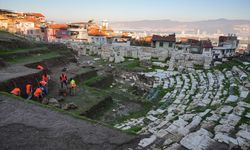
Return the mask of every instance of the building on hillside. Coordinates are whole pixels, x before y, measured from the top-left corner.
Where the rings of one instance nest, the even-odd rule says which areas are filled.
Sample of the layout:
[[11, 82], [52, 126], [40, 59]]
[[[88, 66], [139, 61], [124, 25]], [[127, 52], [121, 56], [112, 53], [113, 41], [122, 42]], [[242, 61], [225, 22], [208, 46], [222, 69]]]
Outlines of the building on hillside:
[[208, 54], [212, 53], [212, 48], [213, 48], [212, 44], [210, 40], [199, 40], [201, 41], [194, 39], [188, 39], [184, 38], [186, 39], [181, 39], [180, 41], [176, 43], [176, 48], [177, 50], [181, 50], [186, 53], [201, 54]]
[[36, 28], [28, 29], [27, 32], [27, 37], [33, 40], [38, 41], [43, 41], [44, 39], [44, 32], [42, 32], [41, 28], [35, 27]]
[[67, 28], [68, 30], [68, 25], [66, 24], [49, 24], [45, 29], [44, 37], [44, 41], [47, 42], [61, 42], [65, 40], [65, 41], [69, 39], [68, 31]]
[[3, 28], [7, 27], [7, 29], [3, 29], [9, 32], [14, 33], [16, 32], [16, 21], [18, 18], [18, 13], [8, 10], [0, 9], [1, 22], [2, 22], [1, 24]]
[[115, 46], [130, 46], [131, 41], [131, 37], [130, 36], [126, 36], [120, 35], [122, 36], [116, 36], [108, 37], [107, 39], [107, 43], [110, 44], [114, 45]]
[[219, 38], [219, 42], [218, 46], [213, 48], [213, 59], [217, 60], [221, 60], [222, 58], [226, 58], [230, 57], [235, 56], [235, 52], [238, 46], [239, 42], [239, 40], [238, 40], [236, 35], [234, 34], [230, 34], [227, 36], [220, 36]]
[[31, 30], [32, 28], [37, 30], [37, 28], [39, 28], [45, 24], [45, 16], [40, 13], [29, 13], [15, 12], [7, 10], [0, 9], [0, 28], [4, 30], [6, 30], [13, 33], [16, 33], [24, 35], [27, 34], [27, 30]]
[[200, 41], [201, 45], [201, 49], [202, 53], [203, 56], [212, 57], [212, 53], [213, 47], [212, 42], [209, 40], [202, 40]]
[[102, 44], [106, 44], [107, 42], [107, 37], [106, 39], [107, 34], [106, 32], [106, 28], [107, 27], [103, 28], [103, 25], [101, 29], [97, 24], [92, 24], [94, 25], [89, 26], [88, 31], [88, 42], [91, 43], [102, 45]]
[[35, 24], [33, 20], [23, 19], [21, 20], [16, 22], [16, 33], [23, 35], [27, 35], [29, 29], [30, 30], [35, 28]]
[[70, 39], [74, 40], [72, 41], [84, 42], [88, 42], [89, 37], [88, 36], [88, 31], [89, 23], [87, 22], [75, 22], [77, 23], [72, 23], [68, 24], [68, 33], [70, 37]]
[[172, 49], [174, 49], [175, 48], [176, 40], [175, 34], [171, 34], [167, 36], [165, 36], [153, 35], [152, 38], [151, 46], [154, 48]]

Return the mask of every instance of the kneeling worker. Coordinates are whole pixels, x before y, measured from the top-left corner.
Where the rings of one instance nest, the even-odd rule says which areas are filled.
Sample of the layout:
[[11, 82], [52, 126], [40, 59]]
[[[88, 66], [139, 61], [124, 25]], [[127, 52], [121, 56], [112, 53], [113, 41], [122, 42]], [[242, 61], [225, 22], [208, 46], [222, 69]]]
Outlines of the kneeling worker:
[[40, 80], [40, 86], [46, 96], [48, 93], [48, 88], [47, 90], [48, 86], [47, 88], [47, 82], [46, 82], [42, 80], [41, 82]]
[[22, 95], [21, 94], [21, 92], [20, 88], [14, 88], [11, 92], [11, 94], [18, 96]]
[[42, 89], [39, 87], [35, 90], [34, 95], [34, 97], [39, 101], [41, 100], [39, 99], [43, 97], [42, 93], [43, 93]]

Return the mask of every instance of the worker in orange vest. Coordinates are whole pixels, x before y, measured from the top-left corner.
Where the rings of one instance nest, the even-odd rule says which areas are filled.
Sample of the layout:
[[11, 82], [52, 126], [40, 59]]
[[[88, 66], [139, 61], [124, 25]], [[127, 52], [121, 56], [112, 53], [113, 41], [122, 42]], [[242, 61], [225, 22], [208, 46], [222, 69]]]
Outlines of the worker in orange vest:
[[50, 81], [50, 76], [46, 73], [45, 72], [42, 76], [42, 80], [48, 83], [49, 79]]
[[42, 92], [43, 94], [43, 92], [41, 88], [39, 87], [35, 90], [34, 95], [34, 96], [39, 102], [40, 100], [43, 96]]
[[49, 84], [48, 86], [49, 83], [48, 83], [50, 79], [50, 76], [46, 73], [45, 72], [42, 76], [42, 81], [45, 81], [46, 83], [46, 85], [45, 90], [47, 94], [48, 92], [48, 88]]
[[61, 88], [63, 88], [64, 83], [67, 89], [68, 88], [67, 81], [67, 75], [64, 73], [62, 73], [60, 77]]
[[47, 93], [48, 95], [47, 90], [48, 92], [47, 87], [47, 81], [46, 83], [43, 79], [41, 82], [40, 80], [40, 87], [42, 90], [45, 96]]
[[29, 82], [26, 86], [26, 91], [27, 99], [30, 99], [32, 97], [33, 87], [31, 82]]
[[71, 78], [70, 81], [70, 94], [71, 96], [75, 95], [76, 91], [76, 84], [75, 80]]
[[22, 95], [21, 94], [21, 89], [16, 87], [17, 88], [14, 88], [11, 92], [11, 94], [18, 96]]
[[44, 67], [40, 65], [38, 65], [37, 68], [39, 70], [44, 70]]

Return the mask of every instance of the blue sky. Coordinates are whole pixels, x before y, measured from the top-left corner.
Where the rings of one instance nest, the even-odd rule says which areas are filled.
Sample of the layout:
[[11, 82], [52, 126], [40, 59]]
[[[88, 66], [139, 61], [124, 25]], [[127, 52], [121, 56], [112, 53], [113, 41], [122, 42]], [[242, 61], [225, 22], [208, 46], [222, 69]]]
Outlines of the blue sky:
[[246, 19], [250, 20], [250, 0], [0, 0], [0, 9], [7, 9], [28, 12], [40, 12], [46, 15], [48, 20], [52, 20], [61, 22], [76, 21], [85, 21], [90, 19], [101, 20], [106, 19], [110, 21], [122, 21], [145, 20], [149, 20], [168, 19], [180, 21], [188, 21], [203, 20], [223, 18], [232, 19]]

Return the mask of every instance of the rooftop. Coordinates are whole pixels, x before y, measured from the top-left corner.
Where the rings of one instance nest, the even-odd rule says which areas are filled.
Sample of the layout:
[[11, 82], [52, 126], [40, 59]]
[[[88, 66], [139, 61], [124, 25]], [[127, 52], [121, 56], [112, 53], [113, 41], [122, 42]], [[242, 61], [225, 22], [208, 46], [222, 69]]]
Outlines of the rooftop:
[[175, 34], [172, 34], [167, 36], [153, 35], [152, 37], [152, 41], [162, 41], [171, 42], [175, 42], [176, 40]]

